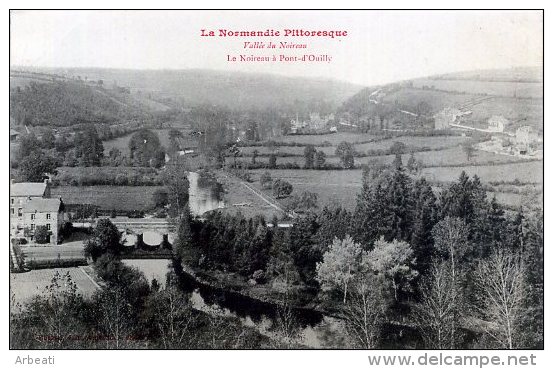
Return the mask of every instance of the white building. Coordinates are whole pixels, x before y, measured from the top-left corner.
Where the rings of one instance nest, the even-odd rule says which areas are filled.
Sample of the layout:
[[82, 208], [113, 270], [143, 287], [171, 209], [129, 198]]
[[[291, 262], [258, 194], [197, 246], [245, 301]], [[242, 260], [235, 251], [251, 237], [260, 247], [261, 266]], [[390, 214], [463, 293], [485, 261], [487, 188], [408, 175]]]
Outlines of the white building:
[[63, 203], [61, 199], [54, 199], [50, 198], [50, 189], [47, 182], [41, 183], [36, 183], [27, 182], [23, 183], [12, 183], [10, 187], [10, 236], [17, 238], [24, 238], [34, 242], [34, 235], [37, 227], [44, 226], [48, 232], [50, 237], [50, 244], [56, 244], [59, 240], [59, 232], [63, 225], [65, 220]]
[[509, 122], [507, 119], [502, 116], [494, 115], [488, 119], [488, 131], [491, 132], [503, 132], [508, 124]]
[[532, 127], [528, 126], [525, 126], [518, 128], [515, 135], [515, 140], [517, 144], [527, 146], [531, 144], [539, 141], [539, 137], [537, 133]]

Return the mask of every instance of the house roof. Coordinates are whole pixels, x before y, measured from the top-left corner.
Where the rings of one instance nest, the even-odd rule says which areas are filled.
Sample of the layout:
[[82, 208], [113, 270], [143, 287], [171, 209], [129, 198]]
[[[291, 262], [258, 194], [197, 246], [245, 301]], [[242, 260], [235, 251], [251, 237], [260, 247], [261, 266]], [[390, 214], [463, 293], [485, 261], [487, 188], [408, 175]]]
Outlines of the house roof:
[[11, 196], [38, 196], [42, 197], [44, 195], [47, 186], [46, 183], [40, 182], [42, 183], [26, 182], [19, 183], [15, 183], [11, 185]]
[[17, 135], [21, 134], [17, 131], [13, 129], [10, 129], [10, 136]]
[[25, 203], [23, 206], [23, 213], [48, 212], [58, 212], [62, 203], [60, 199], [53, 199], [49, 198], [45, 199], [41, 198], [33, 198]]

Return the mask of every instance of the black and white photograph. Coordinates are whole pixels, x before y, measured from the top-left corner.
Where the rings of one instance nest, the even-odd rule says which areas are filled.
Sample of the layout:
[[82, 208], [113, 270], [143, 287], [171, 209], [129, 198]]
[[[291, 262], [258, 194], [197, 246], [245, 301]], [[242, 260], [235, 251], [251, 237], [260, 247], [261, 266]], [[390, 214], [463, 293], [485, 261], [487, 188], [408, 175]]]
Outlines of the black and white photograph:
[[[342, 350], [421, 350], [434, 354], [455, 350], [496, 350], [544, 350], [544, 10], [430, 10], [9, 10], [9, 199], [9, 295], [9, 350], [24, 350], [25, 356], [14, 356], [15, 364], [33, 364], [33, 357], [47, 358], [49, 350]], [[501, 365], [525, 365], [519, 355]], [[378, 366], [374, 355], [364, 364]]]

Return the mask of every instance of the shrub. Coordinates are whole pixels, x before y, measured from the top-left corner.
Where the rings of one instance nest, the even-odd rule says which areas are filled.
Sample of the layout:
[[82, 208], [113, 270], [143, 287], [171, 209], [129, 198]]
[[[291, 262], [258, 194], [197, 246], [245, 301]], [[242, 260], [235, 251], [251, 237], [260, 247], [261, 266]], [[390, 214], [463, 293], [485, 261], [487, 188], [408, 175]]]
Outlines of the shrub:
[[35, 241], [39, 244], [45, 244], [50, 242], [50, 233], [47, 228], [48, 227], [40, 225], [36, 227], [34, 237], [35, 237]]

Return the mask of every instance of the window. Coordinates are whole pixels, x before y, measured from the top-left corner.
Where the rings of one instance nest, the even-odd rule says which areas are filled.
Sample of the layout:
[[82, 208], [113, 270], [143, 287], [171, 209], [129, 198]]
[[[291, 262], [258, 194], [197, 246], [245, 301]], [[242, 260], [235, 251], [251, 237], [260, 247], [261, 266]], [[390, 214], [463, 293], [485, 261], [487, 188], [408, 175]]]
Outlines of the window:
[[46, 214], [46, 219], [49, 220], [51, 219], [51, 214], [49, 213]]
[[12, 216], [14, 213], [15, 215], [15, 210], [12, 206], [11, 211]]
[[34, 220], [35, 218], [35, 214], [31, 214], [31, 220]]
[[18, 216], [21, 217], [22, 215], [22, 208], [18, 208]]
[[11, 198], [11, 203], [13, 206], [15, 199], [14, 198]]
[[31, 230], [34, 230], [35, 228], [35, 224], [31, 224], [30, 227]]
[[48, 223], [46, 226], [47, 226], [47, 230], [51, 230], [51, 224]]

